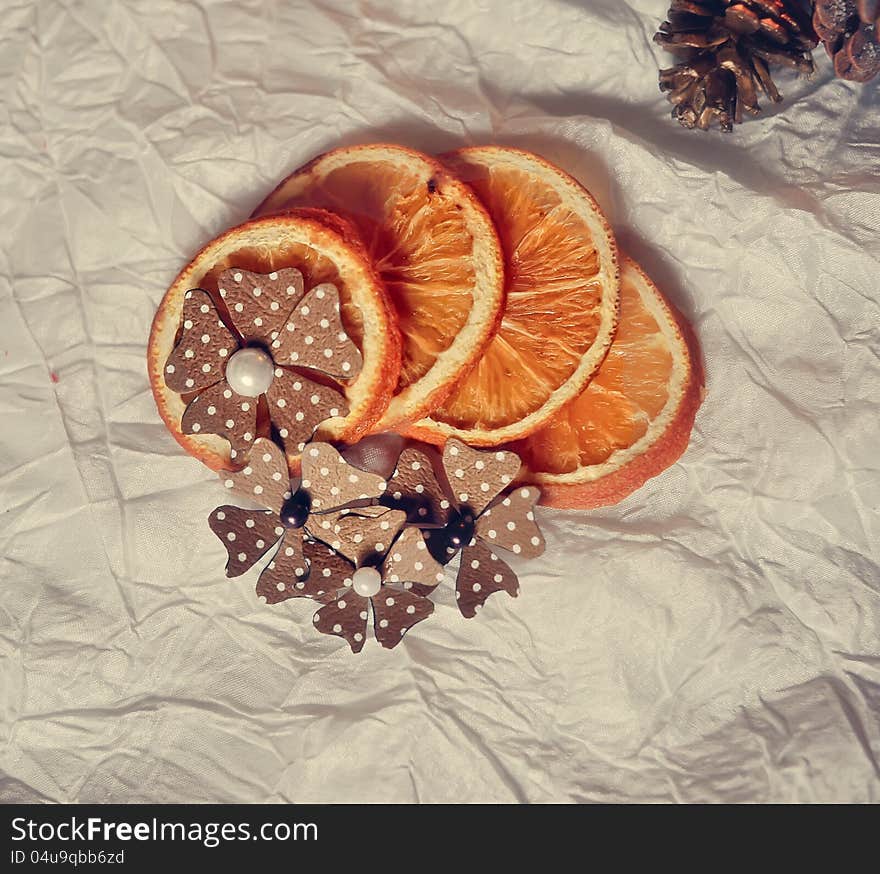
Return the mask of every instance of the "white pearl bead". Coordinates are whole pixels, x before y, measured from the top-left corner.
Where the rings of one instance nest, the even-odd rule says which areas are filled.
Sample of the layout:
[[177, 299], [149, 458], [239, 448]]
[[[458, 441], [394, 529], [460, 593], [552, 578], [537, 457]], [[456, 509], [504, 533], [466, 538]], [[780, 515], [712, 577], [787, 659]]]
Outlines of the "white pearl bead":
[[374, 596], [380, 591], [382, 580], [379, 571], [371, 567], [362, 567], [355, 572], [352, 579], [354, 591], [360, 596], [369, 598]]
[[274, 374], [274, 366], [271, 357], [260, 348], [249, 347], [238, 350], [230, 357], [226, 366], [225, 377], [231, 389], [240, 395], [248, 397], [256, 397], [266, 392], [271, 384]]

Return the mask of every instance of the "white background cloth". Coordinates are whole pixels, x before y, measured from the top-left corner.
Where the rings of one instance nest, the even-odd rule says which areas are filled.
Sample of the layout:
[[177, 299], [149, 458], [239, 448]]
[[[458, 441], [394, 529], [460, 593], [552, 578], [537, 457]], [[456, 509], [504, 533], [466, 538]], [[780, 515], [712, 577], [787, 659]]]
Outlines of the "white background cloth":
[[[667, 0], [436, 0], [319, 0], [163, 0], [7, 0], [0, 25], [0, 375], [0, 672], [0, 800], [107, 801], [880, 801], [880, 672], [878, 270], [880, 255], [880, 90], [834, 80], [822, 49], [813, 81], [778, 77], [787, 102], [728, 136], [684, 131], [673, 122], [655, 79], [668, 60], [651, 42]], [[448, 583], [435, 614], [389, 653], [371, 641], [356, 658], [341, 639], [315, 634], [307, 602], [267, 607], [254, 596], [255, 574], [227, 581], [224, 549], [207, 528], [206, 515], [225, 498], [213, 474], [181, 451], [158, 419], [145, 371], [146, 338], [155, 307], [175, 273], [206, 240], [245, 217], [282, 175], [328, 147], [384, 139], [435, 152], [467, 143], [497, 142], [531, 147], [574, 173], [595, 192], [627, 248], [693, 322], [705, 351], [709, 392], [684, 459], [617, 507], [588, 513], [541, 512], [549, 544], [544, 559], [515, 563], [523, 588], [517, 601], [496, 594], [474, 621], [458, 616]]]

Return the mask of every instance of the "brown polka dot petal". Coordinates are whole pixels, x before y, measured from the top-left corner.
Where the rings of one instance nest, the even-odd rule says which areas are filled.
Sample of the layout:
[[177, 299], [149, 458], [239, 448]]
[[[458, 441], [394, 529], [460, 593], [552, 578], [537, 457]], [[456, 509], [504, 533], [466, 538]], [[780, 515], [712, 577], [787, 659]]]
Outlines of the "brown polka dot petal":
[[492, 547], [499, 547], [526, 558], [536, 557], [544, 553], [545, 545], [543, 537], [535, 521], [534, 506], [540, 496], [540, 489], [533, 487], [519, 487], [486, 510], [477, 520], [476, 534]]
[[276, 543], [284, 532], [274, 513], [260, 510], [251, 510], [225, 505], [215, 509], [209, 517], [209, 526], [226, 548], [228, 555], [226, 570], [227, 577], [236, 577], [246, 572]]
[[405, 633], [417, 623], [429, 617], [433, 612], [434, 606], [431, 601], [412, 592], [395, 589], [384, 586], [371, 600], [374, 616], [374, 629], [377, 640], [383, 647], [390, 649], [395, 647], [402, 639]]
[[349, 414], [349, 408], [343, 395], [334, 389], [320, 384], [292, 371], [276, 366], [274, 377], [266, 394], [270, 417], [287, 449], [292, 454], [299, 454], [311, 438], [318, 425], [328, 419]]
[[[313, 513], [305, 524], [306, 531], [315, 539], [324, 541], [328, 543], [337, 542], [341, 545], [337, 533], [342, 530], [338, 521], [350, 513], [348, 508], [335, 511]], [[380, 505], [359, 507], [355, 510], [359, 518], [375, 518], [388, 512], [389, 508]], [[392, 531], [391, 540], [399, 532], [400, 524], [396, 527], [392, 526], [391, 521], [387, 519], [388, 527], [382, 527], [382, 531], [387, 530]]]
[[446, 524], [450, 510], [450, 501], [440, 485], [435, 474], [430, 455], [413, 447], [408, 447], [401, 453], [394, 474], [390, 477], [383, 501], [389, 505], [407, 512], [407, 520], [412, 524], [441, 526]]
[[474, 545], [466, 547], [461, 553], [461, 562], [456, 583], [456, 597], [460, 612], [467, 618], [473, 617], [489, 596], [504, 589], [512, 598], [517, 596], [519, 588], [517, 577], [507, 564], [500, 559], [481, 541], [477, 540]]
[[362, 367], [361, 353], [348, 335], [341, 321], [338, 290], [331, 283], [322, 283], [309, 291], [297, 305], [287, 321], [271, 344], [271, 351], [277, 363], [292, 366], [302, 366], [317, 370], [339, 379], [355, 378], [360, 372]]
[[221, 380], [224, 376], [226, 361], [239, 347], [238, 341], [221, 320], [211, 296], [204, 290], [194, 289], [186, 292], [184, 300], [180, 338], [166, 362], [164, 376], [167, 387], [178, 393], [196, 392]]
[[341, 591], [348, 591], [353, 584], [354, 566], [351, 562], [322, 543], [306, 540], [303, 547], [306, 558], [310, 566], [310, 573], [303, 590], [303, 594], [314, 599], [326, 602], [333, 600]]
[[272, 441], [265, 438], [258, 438], [253, 444], [253, 450], [248, 458], [247, 466], [236, 472], [224, 472], [219, 475], [225, 487], [245, 496], [275, 512], [277, 518], [285, 501], [291, 495], [288, 469], [284, 453]]
[[274, 604], [295, 597], [303, 597], [304, 580], [308, 577], [308, 564], [303, 553], [303, 538], [301, 529], [285, 529], [277, 551], [272, 559], [261, 573], [256, 586], [257, 595], [265, 598], [268, 604]]
[[402, 585], [404, 589], [423, 595], [428, 594], [444, 579], [443, 567], [430, 555], [422, 533], [416, 528], [407, 528], [393, 544], [386, 555], [382, 568], [382, 575], [385, 583]]
[[855, 32], [849, 40], [845, 50], [848, 62], [854, 70], [853, 80], [862, 82], [867, 81], [880, 74], [880, 37], [876, 36], [877, 30], [874, 25], [863, 24], [860, 29]]
[[[312, 515], [307, 524], [310, 533], [359, 566], [377, 561], [390, 547], [400, 529], [407, 519], [403, 512], [384, 508], [368, 508], [362, 509], [346, 510]], [[374, 511], [382, 509], [382, 513], [373, 516]]]
[[181, 421], [181, 428], [184, 434], [215, 434], [227, 439], [231, 446], [231, 456], [233, 460], [245, 458], [251, 450], [255, 436], [257, 416], [257, 398], [245, 397], [234, 392], [224, 380], [203, 390], [186, 408]]
[[380, 476], [360, 469], [348, 464], [339, 452], [328, 443], [314, 443], [303, 453], [302, 464], [302, 487], [310, 493], [313, 511], [324, 511], [344, 506], [356, 501], [377, 498], [384, 490], [387, 482]]
[[217, 280], [221, 297], [226, 303], [231, 321], [247, 342], [259, 341], [268, 347], [275, 338], [303, 293], [304, 287], [302, 273], [293, 267], [266, 274], [260, 274], [233, 267], [222, 272]]
[[454, 438], [447, 441], [443, 454], [443, 466], [454, 499], [461, 505], [469, 506], [477, 516], [503, 490], [513, 481], [521, 466], [520, 458], [513, 452], [502, 450], [477, 451]]
[[323, 633], [342, 637], [348, 642], [353, 652], [357, 653], [363, 648], [369, 609], [368, 599], [358, 595], [352, 590], [347, 590], [318, 610], [314, 616], [314, 623], [317, 630]]

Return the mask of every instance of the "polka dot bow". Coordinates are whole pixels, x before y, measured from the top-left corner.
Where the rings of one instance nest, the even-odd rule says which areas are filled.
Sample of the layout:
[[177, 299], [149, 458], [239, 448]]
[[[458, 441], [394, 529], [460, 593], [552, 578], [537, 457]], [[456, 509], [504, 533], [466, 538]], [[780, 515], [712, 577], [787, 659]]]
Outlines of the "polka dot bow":
[[[375, 553], [384, 553], [405, 521], [404, 513], [382, 507], [356, 506], [375, 500], [387, 486], [382, 476], [353, 467], [329, 444], [311, 444], [303, 456], [301, 485], [295, 492], [291, 488], [286, 459], [280, 448], [267, 438], [257, 438], [247, 466], [240, 471], [221, 475], [225, 486], [247, 496], [267, 509], [255, 510], [227, 505], [216, 508], [209, 518], [209, 526], [226, 548], [228, 555], [226, 575], [234, 578], [246, 572], [275, 545], [279, 544], [278, 550], [260, 575], [255, 591], [272, 604], [294, 597], [320, 597], [328, 590], [311, 570], [318, 540], [365, 558]], [[359, 516], [353, 514], [360, 514], [371, 523], [370, 542], [364, 542], [362, 532], [357, 531]], [[359, 533], [357, 544], [352, 540]]]
[[449, 439], [444, 448], [442, 466], [448, 488], [448, 497], [435, 475], [430, 457], [422, 451], [412, 448], [402, 455], [397, 470], [390, 479], [383, 500], [393, 502], [397, 493], [408, 507], [406, 495], [415, 493], [420, 498], [412, 521], [421, 517], [433, 530], [429, 534], [429, 544], [434, 555], [445, 563], [460, 553], [461, 559], [456, 581], [456, 598], [461, 614], [472, 618], [491, 594], [503, 590], [513, 597], [518, 594], [519, 584], [515, 573], [495, 552], [496, 547], [527, 559], [543, 554], [545, 542], [535, 521], [534, 506], [541, 494], [537, 487], [517, 487], [505, 494], [522, 465], [519, 457], [511, 451], [476, 450], [455, 439]]
[[404, 530], [377, 565], [359, 565], [330, 550], [323, 551], [312, 559], [312, 576], [325, 581], [332, 587], [332, 594], [322, 598], [326, 603], [314, 616], [315, 627], [323, 633], [343, 637], [355, 653], [363, 649], [368, 618], [372, 614], [375, 637], [381, 646], [390, 649], [398, 644], [409, 629], [432, 614], [435, 606], [426, 596], [444, 577], [442, 566], [431, 557], [422, 534], [418, 529], [409, 527]]
[[221, 305], [203, 288], [186, 291], [179, 338], [165, 365], [165, 382], [171, 390], [183, 395], [194, 394], [182, 417], [181, 427], [185, 434], [214, 434], [229, 440], [233, 460], [247, 456], [256, 437], [258, 404], [265, 397], [269, 417], [289, 454], [299, 453], [322, 421], [350, 412], [342, 392], [309, 379], [299, 366], [319, 371], [336, 380], [355, 378], [363, 365], [361, 355], [341, 323], [338, 291], [334, 285], [325, 282], [305, 293], [301, 271], [289, 268], [263, 275], [231, 267], [220, 274], [218, 282]]

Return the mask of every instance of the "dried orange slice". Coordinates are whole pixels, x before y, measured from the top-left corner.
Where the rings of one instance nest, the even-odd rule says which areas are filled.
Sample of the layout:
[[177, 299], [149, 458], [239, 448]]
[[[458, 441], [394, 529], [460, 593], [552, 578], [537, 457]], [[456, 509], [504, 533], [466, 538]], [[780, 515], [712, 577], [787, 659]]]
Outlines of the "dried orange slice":
[[[187, 451], [214, 469], [230, 469], [237, 466], [226, 438], [213, 434], [184, 434], [181, 419], [192, 397], [172, 391], [166, 384], [166, 363], [180, 333], [185, 294], [196, 287], [208, 291], [214, 301], [219, 302], [218, 278], [225, 269], [235, 267], [261, 275], [292, 267], [301, 271], [306, 291], [324, 282], [334, 283], [339, 294], [340, 316], [345, 331], [361, 353], [362, 365], [356, 379], [339, 381], [336, 387], [342, 392], [350, 412], [324, 421], [317, 431], [317, 438], [353, 442], [366, 433], [385, 411], [398, 380], [400, 364], [400, 338], [389, 299], [354, 228], [340, 218], [320, 210], [295, 210], [284, 215], [255, 220], [233, 228], [206, 245], [177, 277], [165, 295], [154, 318], [148, 348], [149, 377], [160, 415], [175, 438]], [[258, 410], [255, 437], [271, 435], [266, 409]], [[298, 465], [298, 453], [287, 451], [292, 473]]]
[[403, 340], [403, 358], [397, 393], [375, 430], [386, 430], [424, 417], [449, 395], [454, 383], [476, 363], [496, 327], [503, 301], [503, 270], [500, 246], [492, 221], [474, 193], [432, 157], [398, 146], [378, 144], [337, 149], [320, 156], [285, 179], [257, 209], [253, 215], [265, 215], [298, 206], [322, 207], [346, 216], [356, 224], [393, 302]]
[[541, 485], [543, 504], [557, 508], [586, 509], [617, 503], [675, 462], [687, 447], [694, 419], [704, 393], [704, 378], [698, 345], [691, 329], [634, 261], [623, 258], [620, 318], [616, 336], [605, 361], [585, 391], [556, 415], [543, 428], [513, 446], [524, 461], [523, 481]]
[[452, 435], [473, 446], [489, 446], [524, 437], [539, 427], [582, 390], [603, 360], [613, 336], [618, 312], [619, 280], [616, 247], [612, 232], [594, 199], [577, 181], [536, 155], [514, 149], [490, 146], [463, 149], [442, 157], [447, 165], [476, 190], [496, 223], [505, 257], [506, 301], [499, 330], [474, 368], [436, 411], [407, 431], [407, 435], [440, 444]]

